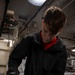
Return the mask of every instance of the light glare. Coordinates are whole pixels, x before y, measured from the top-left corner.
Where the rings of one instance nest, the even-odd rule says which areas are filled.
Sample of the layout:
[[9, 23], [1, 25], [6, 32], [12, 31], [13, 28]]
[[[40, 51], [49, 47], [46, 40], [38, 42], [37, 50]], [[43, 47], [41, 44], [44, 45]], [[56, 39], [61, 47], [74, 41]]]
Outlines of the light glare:
[[72, 52], [75, 52], [75, 49], [72, 49]]
[[40, 6], [47, 0], [28, 0], [30, 3], [36, 6]]

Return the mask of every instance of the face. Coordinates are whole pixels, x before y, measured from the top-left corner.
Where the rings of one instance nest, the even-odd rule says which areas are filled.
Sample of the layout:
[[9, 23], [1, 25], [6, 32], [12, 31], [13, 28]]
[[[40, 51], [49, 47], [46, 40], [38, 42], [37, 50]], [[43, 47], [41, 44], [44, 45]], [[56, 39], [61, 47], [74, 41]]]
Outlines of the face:
[[56, 34], [51, 33], [48, 28], [44, 22], [43, 20], [42, 25], [42, 38], [44, 43], [48, 43], [56, 37], [58, 33]]

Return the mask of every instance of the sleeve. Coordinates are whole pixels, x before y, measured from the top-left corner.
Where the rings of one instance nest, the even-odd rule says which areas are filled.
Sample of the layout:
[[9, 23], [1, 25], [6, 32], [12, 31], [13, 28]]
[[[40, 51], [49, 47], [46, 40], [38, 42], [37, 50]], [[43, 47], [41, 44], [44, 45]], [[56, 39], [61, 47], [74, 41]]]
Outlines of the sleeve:
[[[65, 50], [60, 54], [60, 56], [55, 65], [54, 72], [55, 72], [54, 75], [64, 75], [66, 67], [67, 57], [67, 51]], [[67, 48], [63, 48], [65, 49]]]
[[[11, 72], [15, 73], [13, 72], [20, 73], [18, 71], [18, 67], [21, 63], [23, 58], [26, 56], [27, 56], [29, 45], [29, 43], [30, 41], [28, 37], [27, 38], [23, 38], [21, 41], [15, 48], [11, 53], [9, 57], [8, 64], [8, 72], [7, 73], [11, 71]], [[10, 75], [9, 73], [8, 75]]]

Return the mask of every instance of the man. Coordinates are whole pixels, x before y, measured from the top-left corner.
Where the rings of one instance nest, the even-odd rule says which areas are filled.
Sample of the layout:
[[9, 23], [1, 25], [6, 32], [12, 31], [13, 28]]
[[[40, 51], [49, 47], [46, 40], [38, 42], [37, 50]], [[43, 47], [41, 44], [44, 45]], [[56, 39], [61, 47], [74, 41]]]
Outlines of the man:
[[9, 57], [8, 68], [8, 70], [7, 75], [19, 75], [18, 68], [19, 64], [20, 65], [23, 58], [27, 57], [27, 58], [25, 66], [24, 75], [64, 75], [66, 65], [67, 55], [66, 49], [64, 45], [62, 43], [58, 36], [58, 35], [61, 31], [64, 25], [66, 20], [66, 16], [65, 15], [61, 10], [60, 8], [53, 6], [51, 6], [51, 7], [47, 9], [44, 15], [42, 22], [42, 30], [36, 33], [29, 35], [26, 37], [22, 39], [22, 40], [16, 47], [12, 52]]

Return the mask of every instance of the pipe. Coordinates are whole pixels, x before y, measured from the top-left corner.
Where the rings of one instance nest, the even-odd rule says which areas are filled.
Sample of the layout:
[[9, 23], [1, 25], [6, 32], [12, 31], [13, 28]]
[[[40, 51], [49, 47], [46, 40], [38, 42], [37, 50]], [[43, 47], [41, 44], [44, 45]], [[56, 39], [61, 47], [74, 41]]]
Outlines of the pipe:
[[75, 0], [72, 0], [65, 6], [64, 7], [62, 10], [63, 10]]
[[75, 39], [71, 38], [72, 37], [60, 36], [61, 38], [70, 40], [75, 41]]
[[5, 8], [3, 19], [2, 24], [1, 22], [0, 32], [0, 36], [1, 38], [3, 28], [4, 26], [4, 22], [7, 10], [9, 2], [11, 1], [9, 0], [5, 0], [6, 3]]
[[[27, 26], [32, 20], [38, 13], [45, 5], [48, 1], [49, 0], [46, 0], [44, 3], [35, 13], [28, 21], [25, 26], [23, 30], [21, 30], [18, 36], [25, 30]], [[51, 0], [53, 1], [55, 0]]]

